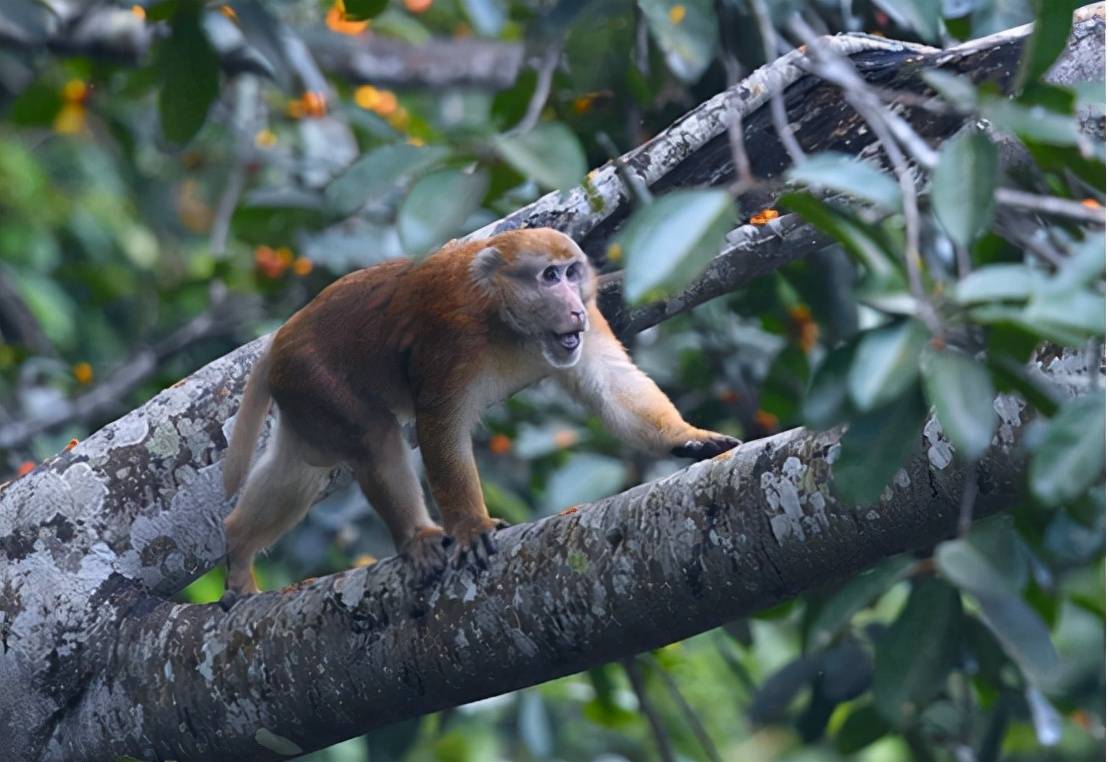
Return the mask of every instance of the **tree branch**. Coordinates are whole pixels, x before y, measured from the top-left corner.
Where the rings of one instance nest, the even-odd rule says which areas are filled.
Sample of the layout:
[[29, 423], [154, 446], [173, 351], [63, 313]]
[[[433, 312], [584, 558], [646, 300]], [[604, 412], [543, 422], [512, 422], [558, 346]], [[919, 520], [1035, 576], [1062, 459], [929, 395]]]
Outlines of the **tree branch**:
[[[379, 86], [442, 88], [464, 86], [504, 89], [514, 82], [523, 63], [523, 48], [520, 44], [478, 39], [435, 39], [421, 45], [365, 34], [354, 37], [338, 34], [321, 27], [303, 34], [313, 57], [329, 72], [353, 82], [371, 82]], [[82, 55], [112, 59], [135, 65], [145, 60], [154, 41], [162, 34], [165, 25], [147, 22], [124, 8], [101, 4], [65, 4], [58, 17], [50, 17], [36, 30], [26, 29], [0, 13], [0, 44], [69, 56]], [[267, 63], [249, 46], [242, 34], [229, 34], [214, 41], [224, 69], [231, 73], [246, 71], [258, 74], [272, 73]]]
[[[877, 504], [856, 508], [840, 503], [828, 488], [840, 434], [795, 430], [753, 443], [667, 477], [561, 515], [503, 530], [488, 571], [450, 570], [441, 581], [421, 590], [409, 565], [399, 558], [323, 578], [293, 592], [269, 592], [243, 599], [226, 612], [219, 606], [158, 602], [135, 585], [119, 585], [113, 621], [102, 623], [125, 648], [113, 652], [110, 669], [100, 669], [52, 732], [53, 756], [225, 757], [276, 758], [274, 736], [305, 752], [398, 720], [549, 680], [684, 638], [858, 572], [892, 554], [927, 547], [956, 533], [965, 476], [947, 441], [930, 425], [918, 451]], [[1022, 486], [1021, 403], [1002, 398], [1003, 431], [979, 466], [977, 515], [1011, 508]], [[189, 714], [201, 711], [204, 722], [189, 723]], [[134, 717], [133, 707], [158, 708]]]

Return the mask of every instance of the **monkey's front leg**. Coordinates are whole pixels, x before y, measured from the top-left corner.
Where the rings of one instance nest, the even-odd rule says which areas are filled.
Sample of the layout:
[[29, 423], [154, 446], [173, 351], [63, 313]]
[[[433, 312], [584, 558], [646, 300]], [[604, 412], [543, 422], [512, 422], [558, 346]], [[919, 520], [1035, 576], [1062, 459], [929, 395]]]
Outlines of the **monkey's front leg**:
[[426, 413], [417, 415], [417, 434], [432, 493], [442, 512], [446, 533], [456, 541], [451, 550], [451, 557], [456, 567], [460, 567], [471, 558], [481, 568], [487, 568], [488, 557], [496, 552], [492, 536], [494, 531], [505, 526], [505, 522], [489, 517], [484, 501], [474, 455], [469, 427], [464, 425], [461, 416], [448, 417]]

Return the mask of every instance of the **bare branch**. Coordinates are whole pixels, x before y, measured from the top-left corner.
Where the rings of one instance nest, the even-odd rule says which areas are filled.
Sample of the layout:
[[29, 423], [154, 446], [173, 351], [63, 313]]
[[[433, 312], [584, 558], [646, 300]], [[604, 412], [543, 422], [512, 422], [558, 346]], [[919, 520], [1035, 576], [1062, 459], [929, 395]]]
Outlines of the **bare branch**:
[[1105, 208], [1097, 204], [1089, 206], [1083, 203], [1059, 197], [1039, 195], [1011, 188], [1002, 187], [997, 189], [995, 195], [998, 203], [1014, 208], [1037, 212], [1048, 215], [1066, 217], [1077, 221], [1102, 227], [1105, 225]]

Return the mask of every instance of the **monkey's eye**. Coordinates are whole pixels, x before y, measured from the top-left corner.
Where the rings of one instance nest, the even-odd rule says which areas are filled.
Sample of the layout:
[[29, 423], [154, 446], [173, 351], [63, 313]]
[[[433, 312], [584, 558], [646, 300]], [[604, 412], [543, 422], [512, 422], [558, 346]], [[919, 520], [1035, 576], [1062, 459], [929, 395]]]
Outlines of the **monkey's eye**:
[[541, 276], [543, 281], [549, 283], [556, 283], [559, 279], [558, 267], [553, 266], [549, 266], [542, 271]]
[[569, 280], [574, 281], [578, 280], [581, 276], [581, 267], [577, 262], [569, 266], [566, 271], [566, 276]]

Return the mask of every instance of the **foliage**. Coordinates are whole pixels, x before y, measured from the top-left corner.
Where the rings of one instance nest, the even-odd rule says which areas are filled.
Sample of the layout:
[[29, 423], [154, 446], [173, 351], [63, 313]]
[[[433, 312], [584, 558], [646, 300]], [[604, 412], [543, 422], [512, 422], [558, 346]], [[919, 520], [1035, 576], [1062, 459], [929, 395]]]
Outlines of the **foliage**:
[[[1039, 18], [1015, 99], [946, 72], [928, 72], [935, 108], [982, 120], [1027, 149], [1031, 163], [1006, 175], [992, 135], [968, 129], [941, 147], [931, 166], [920, 165], [920, 258], [909, 255], [905, 189], [883, 164], [835, 154], [812, 155], [789, 172], [790, 191], [777, 198], [840, 244], [666, 324], [636, 344], [636, 357], [693, 422], [751, 439], [797, 425], [849, 425], [833, 474], [835, 494], [863, 506], [891, 487], [907, 454], [940, 435], [924, 422], [932, 408], [945, 436], [929, 455], [974, 464], [1012, 415], [1036, 412], [1026, 502], [919, 558], [897, 558], [771, 611], [642, 658], [646, 696], [684, 759], [707, 755], [676, 698], [686, 699], [725, 759], [1091, 759], [1102, 755], [1104, 739], [1104, 404], [1100, 387], [1060, 400], [1026, 369], [1032, 353], [1101, 347], [1104, 334], [1104, 234], [1060, 216], [1041, 216], [1033, 239], [1002, 222], [998, 185], [1104, 208], [1104, 146], [1081, 133], [1077, 113], [1104, 113], [1095, 88], [1050, 86], [1041, 79], [1063, 46], [1072, 3], [882, 1], [849, 3], [798, 0], [773, 4], [777, 21], [802, 8], [833, 31], [866, 29], [900, 39], [963, 40]], [[748, 3], [639, 0], [635, 8], [597, 2], [508, 0], [237, 3], [221, 6], [184, 1], [139, 3], [131, 12], [166, 28], [140, 63], [89, 54], [0, 49], [0, 424], [38, 418], [64, 400], [100, 393], [112, 403], [5, 450], [4, 467], [14, 475], [250, 337], [271, 329], [337, 275], [389, 258], [423, 254], [548, 192], [569, 190], [609, 156], [601, 132], [629, 149], [726, 84], [724, 60], [750, 69], [764, 62]], [[656, 745], [623, 668], [608, 667], [392, 727], [320, 752], [318, 760], [422, 760], [654, 758]], [[552, 389], [539, 386], [492, 410], [477, 437], [487, 503], [495, 515], [522, 522], [670, 472], [683, 463], [631, 454]], [[289, 55], [289, 40], [322, 24], [339, 34], [393, 37], [418, 45], [440, 37], [467, 36], [558, 46], [563, 56], [537, 120], [525, 116], [542, 74], [525, 70], [508, 89], [393, 90], [311, 70]], [[722, 189], [690, 188], [642, 200], [608, 256], [626, 267], [627, 296], [638, 300], [678, 291], [702, 270], [738, 219], [731, 197]], [[261, 564], [263, 586], [272, 587], [391, 553], [384, 528], [355, 492], [331, 496]], [[214, 330], [166, 351], [137, 386], [112, 385], [114, 375], [190, 320], [229, 302], [245, 305]], [[236, 34], [249, 40], [269, 77], [228, 71], [218, 42]], [[39, 3], [19, 1], [4, 16], [33, 38], [49, 25]], [[213, 600], [222, 586], [218, 569], [183, 592], [189, 601]], [[833, 273], [845, 274], [853, 288], [828, 289]]]

